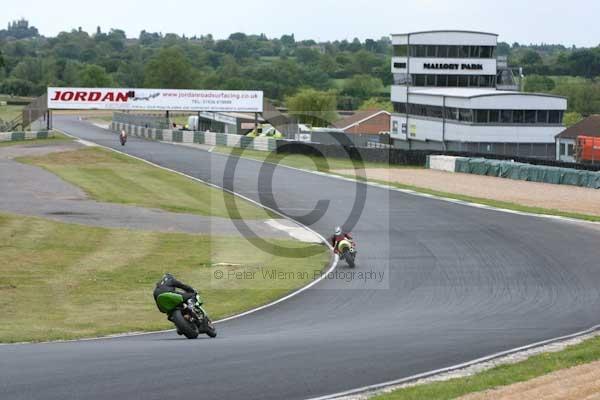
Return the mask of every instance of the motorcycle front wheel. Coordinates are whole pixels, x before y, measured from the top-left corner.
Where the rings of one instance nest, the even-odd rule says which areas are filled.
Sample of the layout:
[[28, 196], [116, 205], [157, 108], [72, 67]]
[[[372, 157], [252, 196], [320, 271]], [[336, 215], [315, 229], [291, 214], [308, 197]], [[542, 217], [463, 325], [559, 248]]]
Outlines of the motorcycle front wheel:
[[213, 323], [208, 317], [209, 316], [205, 316], [205, 332], [210, 338], [214, 338], [217, 336], [217, 332], [215, 327]]
[[353, 269], [355, 268], [355, 260], [353, 255], [350, 251], [346, 251], [344, 254], [345, 257], [344, 257], [349, 267]]

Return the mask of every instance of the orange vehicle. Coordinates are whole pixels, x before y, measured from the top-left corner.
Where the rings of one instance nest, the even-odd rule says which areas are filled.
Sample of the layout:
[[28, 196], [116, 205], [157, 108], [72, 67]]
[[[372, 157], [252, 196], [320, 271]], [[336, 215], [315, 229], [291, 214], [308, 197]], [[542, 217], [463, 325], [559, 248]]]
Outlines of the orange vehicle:
[[577, 159], [580, 162], [586, 162], [600, 163], [600, 137], [578, 136], [577, 141], [576, 149]]

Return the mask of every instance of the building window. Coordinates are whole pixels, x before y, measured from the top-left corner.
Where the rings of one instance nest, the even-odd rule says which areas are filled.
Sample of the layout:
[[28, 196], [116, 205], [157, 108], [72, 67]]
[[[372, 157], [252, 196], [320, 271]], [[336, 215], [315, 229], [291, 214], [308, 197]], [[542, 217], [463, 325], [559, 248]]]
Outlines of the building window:
[[551, 124], [557, 124], [561, 123], [562, 119], [562, 112], [560, 111], [551, 110], [553, 111], [549, 111], [549, 116], [548, 123]]
[[404, 57], [409, 53], [411, 57], [428, 58], [447, 58], [480, 59], [493, 59], [496, 55], [496, 47], [492, 46], [470, 46], [466, 45], [462, 46], [454, 45], [413, 45], [408, 49], [401, 49], [406, 46], [394, 46], [393, 54], [397, 57]]
[[489, 110], [489, 123], [499, 123], [500, 121], [500, 111], [498, 110]]
[[488, 110], [475, 110], [475, 116], [476, 114], [475, 121], [478, 123], [488, 123]]
[[406, 103], [394, 102], [394, 112], [400, 114], [406, 114]]
[[407, 57], [408, 55], [408, 45], [395, 45], [393, 48], [393, 53], [394, 57]]
[[461, 122], [473, 122], [473, 110], [467, 109], [459, 109], [459, 117]]
[[449, 75], [448, 78], [448, 86], [451, 87], [457, 87], [458, 85], [458, 76], [456, 75]]
[[[501, 124], [522, 125], [536, 125], [536, 117], [539, 113], [544, 113], [556, 114], [556, 117], [561, 117], [563, 112], [559, 110], [546, 111], [540, 110], [504, 110], [468, 109], [448, 107], [410, 103], [393, 102], [394, 113], [407, 114], [414, 116], [425, 117], [436, 119], [444, 119], [452, 121], [460, 121], [464, 123], [490, 124], [497, 125]], [[551, 124], [557, 125], [561, 122], [555, 122]], [[547, 124], [547, 122], [539, 123], [538, 124]]]
[[442, 46], [436, 46], [438, 47], [438, 51], [437, 53], [439, 58], [448, 58], [449, 51], [449, 47], [451, 46], [440, 45]]
[[572, 144], [567, 144], [567, 155], [570, 156], [574, 156], [574, 145]]
[[542, 124], [547, 124], [548, 122], [548, 111], [546, 110], [541, 110], [537, 111], [537, 123]]
[[535, 124], [536, 122], [536, 111], [534, 110], [526, 110], [525, 113], [525, 124]]
[[522, 124], [524, 121], [524, 111], [520, 110], [514, 110], [513, 113], [513, 123], [518, 124]]
[[470, 46], [460, 46], [459, 49], [459, 57], [462, 58], [470, 58], [469, 54]]
[[406, 114], [407, 112], [407, 108], [406, 103], [400, 102], [394, 102], [393, 105], [394, 111], [395, 113]]
[[437, 46], [429, 45], [431, 46], [426, 46], [426, 53], [427, 57], [434, 58], [438, 57], [437, 56]]
[[562, 155], [566, 155], [566, 147], [565, 143], [560, 143], [560, 147], [559, 154]]

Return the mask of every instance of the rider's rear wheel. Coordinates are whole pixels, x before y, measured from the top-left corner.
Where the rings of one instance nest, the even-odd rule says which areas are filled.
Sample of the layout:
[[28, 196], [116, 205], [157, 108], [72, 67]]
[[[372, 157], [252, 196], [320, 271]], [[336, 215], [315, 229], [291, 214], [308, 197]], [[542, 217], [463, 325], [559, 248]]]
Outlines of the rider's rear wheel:
[[185, 318], [180, 310], [175, 310], [172, 315], [172, 322], [176, 325], [178, 332], [181, 332], [186, 338], [191, 339], [195, 339], [199, 336], [199, 331], [197, 327], [194, 323], [189, 321]]

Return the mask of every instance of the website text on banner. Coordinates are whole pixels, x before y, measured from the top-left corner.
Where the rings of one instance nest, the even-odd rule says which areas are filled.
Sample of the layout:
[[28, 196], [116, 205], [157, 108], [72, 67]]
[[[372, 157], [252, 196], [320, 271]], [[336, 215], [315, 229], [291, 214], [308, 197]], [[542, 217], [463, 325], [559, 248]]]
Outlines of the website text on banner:
[[48, 87], [48, 109], [72, 109], [125, 110], [148, 111], [201, 111], [224, 112], [254, 112], [259, 113], [263, 111], [263, 91], [198, 90], [172, 89], [142, 89], [120, 88], [72, 88]]

